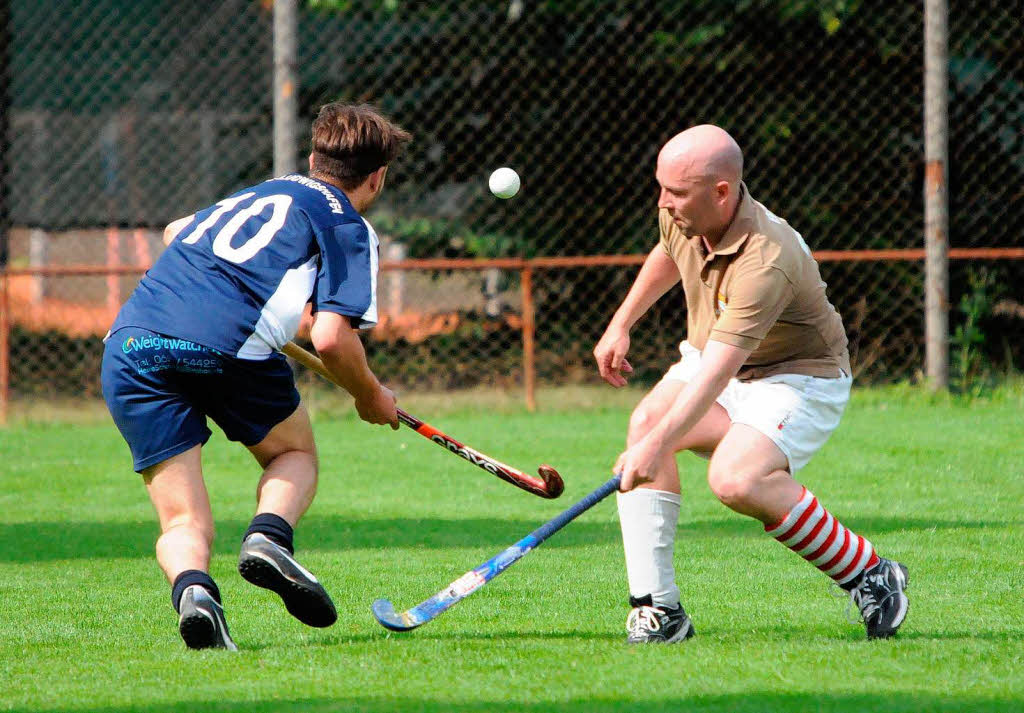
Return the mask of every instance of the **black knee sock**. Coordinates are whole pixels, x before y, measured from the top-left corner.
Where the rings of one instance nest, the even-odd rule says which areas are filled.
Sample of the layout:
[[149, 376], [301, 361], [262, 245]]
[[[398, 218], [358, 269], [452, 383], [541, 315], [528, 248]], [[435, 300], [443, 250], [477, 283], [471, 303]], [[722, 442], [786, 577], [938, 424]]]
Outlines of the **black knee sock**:
[[244, 536], [243, 540], [253, 533], [261, 533], [294, 555], [293, 529], [289, 523], [279, 516], [271, 513], [262, 513], [255, 516]]
[[172, 586], [172, 595], [171, 593], [172, 604], [177, 612], [179, 611], [180, 601], [185, 589], [190, 586], [198, 584], [208, 590], [212, 597], [220, 604], [221, 600], [219, 589], [213, 579], [208, 573], [198, 570], [185, 570], [177, 576]]

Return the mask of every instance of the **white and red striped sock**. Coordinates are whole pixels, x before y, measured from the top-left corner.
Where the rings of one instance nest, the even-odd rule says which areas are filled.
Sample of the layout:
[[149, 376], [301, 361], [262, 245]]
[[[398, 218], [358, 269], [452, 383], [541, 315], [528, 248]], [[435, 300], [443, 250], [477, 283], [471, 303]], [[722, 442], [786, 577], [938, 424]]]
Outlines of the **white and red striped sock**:
[[847, 529], [822, 506], [811, 492], [803, 487], [802, 496], [782, 521], [774, 525], [764, 527], [767, 533], [814, 565], [841, 585], [852, 581], [865, 570], [878, 563], [879, 558], [868, 540]]

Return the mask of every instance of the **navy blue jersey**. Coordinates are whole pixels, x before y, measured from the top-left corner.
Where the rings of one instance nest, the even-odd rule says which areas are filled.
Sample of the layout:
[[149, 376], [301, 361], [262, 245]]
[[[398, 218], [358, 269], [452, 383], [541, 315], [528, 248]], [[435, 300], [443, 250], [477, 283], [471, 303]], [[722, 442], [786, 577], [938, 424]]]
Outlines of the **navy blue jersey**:
[[372, 227], [358, 214], [340, 189], [300, 175], [288, 175], [247, 188], [197, 213], [154, 264], [122, 308], [111, 330], [134, 326], [192, 341], [241, 359], [264, 360], [294, 337], [305, 303], [312, 300], [313, 311], [327, 311], [349, 316], [360, 329], [376, 324], [376, 277], [378, 265], [378, 239]]

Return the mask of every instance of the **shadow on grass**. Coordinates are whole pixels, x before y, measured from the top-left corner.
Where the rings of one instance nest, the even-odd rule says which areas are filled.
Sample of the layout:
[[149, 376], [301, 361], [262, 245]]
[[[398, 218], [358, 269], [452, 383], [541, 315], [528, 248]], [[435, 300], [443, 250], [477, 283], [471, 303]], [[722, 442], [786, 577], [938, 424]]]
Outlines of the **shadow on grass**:
[[909, 713], [913, 712], [948, 713], [968, 711], [979, 713], [1005, 713], [1024, 709], [1022, 701], [1006, 698], [986, 698], [957, 695], [943, 696], [886, 692], [848, 694], [749, 692], [713, 695], [699, 694], [653, 701], [628, 699], [626, 691], [620, 700], [549, 701], [534, 703], [520, 703], [486, 700], [462, 703], [418, 699], [412, 697], [331, 699], [320, 697], [281, 699], [270, 701], [192, 701], [168, 704], [88, 707], [66, 706], [56, 709], [30, 708], [37, 713], [51, 713], [75, 711], [81, 713], [176, 713], [185, 710], [195, 713], [278, 713], [290, 711], [309, 713], [334, 713], [340, 711], [371, 713], [415, 712], [424, 713], [608, 713], [622, 711], [633, 713], [658, 713], [670, 711], [725, 712], [748, 711], [760, 713], [806, 711], [829, 713], [884, 711], [888, 713]]
[[[303, 551], [339, 551], [359, 549], [406, 548], [442, 549], [482, 547], [497, 552], [519, 540], [541, 524], [543, 520], [414, 518], [365, 519], [314, 516], [302, 522], [297, 532], [296, 543]], [[132, 558], [151, 556], [158, 531], [157, 522], [68, 522], [0, 523], [0, 562], [38, 562], [65, 559]], [[1005, 521], [946, 521], [906, 518], [855, 518], [848, 521], [851, 527], [870, 536], [889, 532], [997, 528], [1013, 524]], [[725, 513], [722, 518], [680, 522], [679, 532], [691, 537], [709, 536], [765, 539], [759, 523], [741, 516]], [[585, 517], [543, 544], [546, 549], [620, 542], [618, 521], [587, 521]], [[216, 523], [218, 536], [214, 547], [217, 554], [234, 554], [249, 522], [227, 520]]]
[[[339, 517], [312, 517], [302, 522], [296, 533], [296, 544], [300, 551], [338, 551], [362, 549], [409, 548], [439, 549], [484, 547], [497, 552], [519, 540], [541, 524], [542, 520], [411, 518], [369, 519], [355, 520]], [[157, 522], [69, 522], [0, 523], [0, 562], [36, 562], [64, 559], [127, 558], [152, 557], [159, 530]], [[617, 522], [580, 522], [545, 544], [546, 548], [617, 542], [620, 535]], [[235, 554], [249, 521], [226, 520], [217, 522], [217, 537], [214, 547], [216, 554]]]

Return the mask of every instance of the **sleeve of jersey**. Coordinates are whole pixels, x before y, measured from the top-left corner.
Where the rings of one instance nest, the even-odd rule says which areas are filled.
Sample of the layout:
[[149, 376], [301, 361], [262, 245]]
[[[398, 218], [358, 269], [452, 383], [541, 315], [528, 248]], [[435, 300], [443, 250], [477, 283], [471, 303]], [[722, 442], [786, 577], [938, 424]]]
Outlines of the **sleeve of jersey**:
[[375, 238], [363, 222], [353, 222], [339, 225], [316, 235], [321, 254], [320, 267], [312, 299], [314, 312], [325, 311], [352, 317], [354, 325], [361, 330], [375, 326], [378, 320], [377, 311], [376, 289], [378, 265], [378, 246]]
[[794, 296], [793, 287], [783, 272], [775, 267], [762, 265], [737, 274], [733, 280], [728, 299], [710, 334], [709, 339], [753, 351], [758, 347]]

